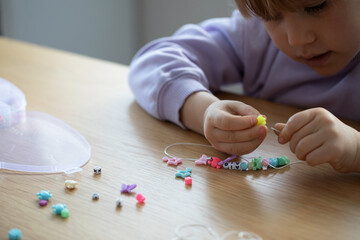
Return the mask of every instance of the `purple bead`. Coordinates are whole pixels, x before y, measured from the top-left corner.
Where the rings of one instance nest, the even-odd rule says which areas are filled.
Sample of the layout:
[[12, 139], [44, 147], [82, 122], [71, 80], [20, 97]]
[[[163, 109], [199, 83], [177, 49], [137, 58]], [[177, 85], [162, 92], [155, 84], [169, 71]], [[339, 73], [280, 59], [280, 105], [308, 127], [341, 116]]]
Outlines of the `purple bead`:
[[39, 200], [39, 206], [46, 206], [48, 202], [47, 200]]

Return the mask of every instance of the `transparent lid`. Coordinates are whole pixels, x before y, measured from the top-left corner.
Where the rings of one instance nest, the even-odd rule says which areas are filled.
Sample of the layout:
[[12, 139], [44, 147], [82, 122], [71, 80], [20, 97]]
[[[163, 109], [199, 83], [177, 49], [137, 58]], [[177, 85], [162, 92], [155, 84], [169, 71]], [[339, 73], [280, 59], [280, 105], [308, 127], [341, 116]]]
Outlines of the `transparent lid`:
[[17, 87], [3, 79], [0, 78], [0, 169], [29, 172], [47, 173], [68, 172], [76, 171], [89, 160], [91, 152], [90, 146], [86, 139], [74, 129], [62, 121], [44, 113], [32, 111], [25, 112], [26, 103], [25, 96]]

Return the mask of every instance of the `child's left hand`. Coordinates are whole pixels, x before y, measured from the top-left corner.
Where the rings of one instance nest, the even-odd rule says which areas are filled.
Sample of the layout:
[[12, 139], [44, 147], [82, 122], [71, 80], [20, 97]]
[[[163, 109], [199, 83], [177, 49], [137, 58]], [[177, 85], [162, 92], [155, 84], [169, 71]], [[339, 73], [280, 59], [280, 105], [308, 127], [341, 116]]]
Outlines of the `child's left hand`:
[[305, 160], [309, 165], [313, 166], [324, 163], [329, 163], [336, 170], [340, 172], [360, 172], [360, 133], [342, 122], [328, 111], [322, 108], [314, 108], [297, 113], [290, 118], [286, 124], [280, 123], [275, 124], [275, 128], [281, 131], [278, 135], [278, 141], [282, 144], [289, 142], [291, 151], [296, 154], [297, 158], [301, 160]]

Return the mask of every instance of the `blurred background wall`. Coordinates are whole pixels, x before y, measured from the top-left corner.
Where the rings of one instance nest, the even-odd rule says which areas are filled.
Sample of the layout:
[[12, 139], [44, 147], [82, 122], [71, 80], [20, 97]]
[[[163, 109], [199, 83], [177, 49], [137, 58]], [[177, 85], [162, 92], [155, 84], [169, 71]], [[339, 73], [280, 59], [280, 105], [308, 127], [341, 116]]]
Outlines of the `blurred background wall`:
[[50, 47], [116, 62], [127, 65], [138, 49], [146, 43], [157, 38], [170, 35], [185, 23], [197, 23], [206, 19], [216, 17], [229, 17], [235, 7], [233, 0], [0, 0], [0, 31], [3, 36]]

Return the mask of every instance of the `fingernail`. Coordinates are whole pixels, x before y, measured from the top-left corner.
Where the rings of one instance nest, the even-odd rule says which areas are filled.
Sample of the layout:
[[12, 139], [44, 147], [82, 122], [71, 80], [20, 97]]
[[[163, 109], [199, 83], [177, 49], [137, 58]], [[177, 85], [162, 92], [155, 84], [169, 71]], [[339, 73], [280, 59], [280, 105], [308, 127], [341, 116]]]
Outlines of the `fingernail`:
[[278, 140], [280, 144], [284, 144], [285, 143], [285, 139], [282, 137], [281, 136]]

